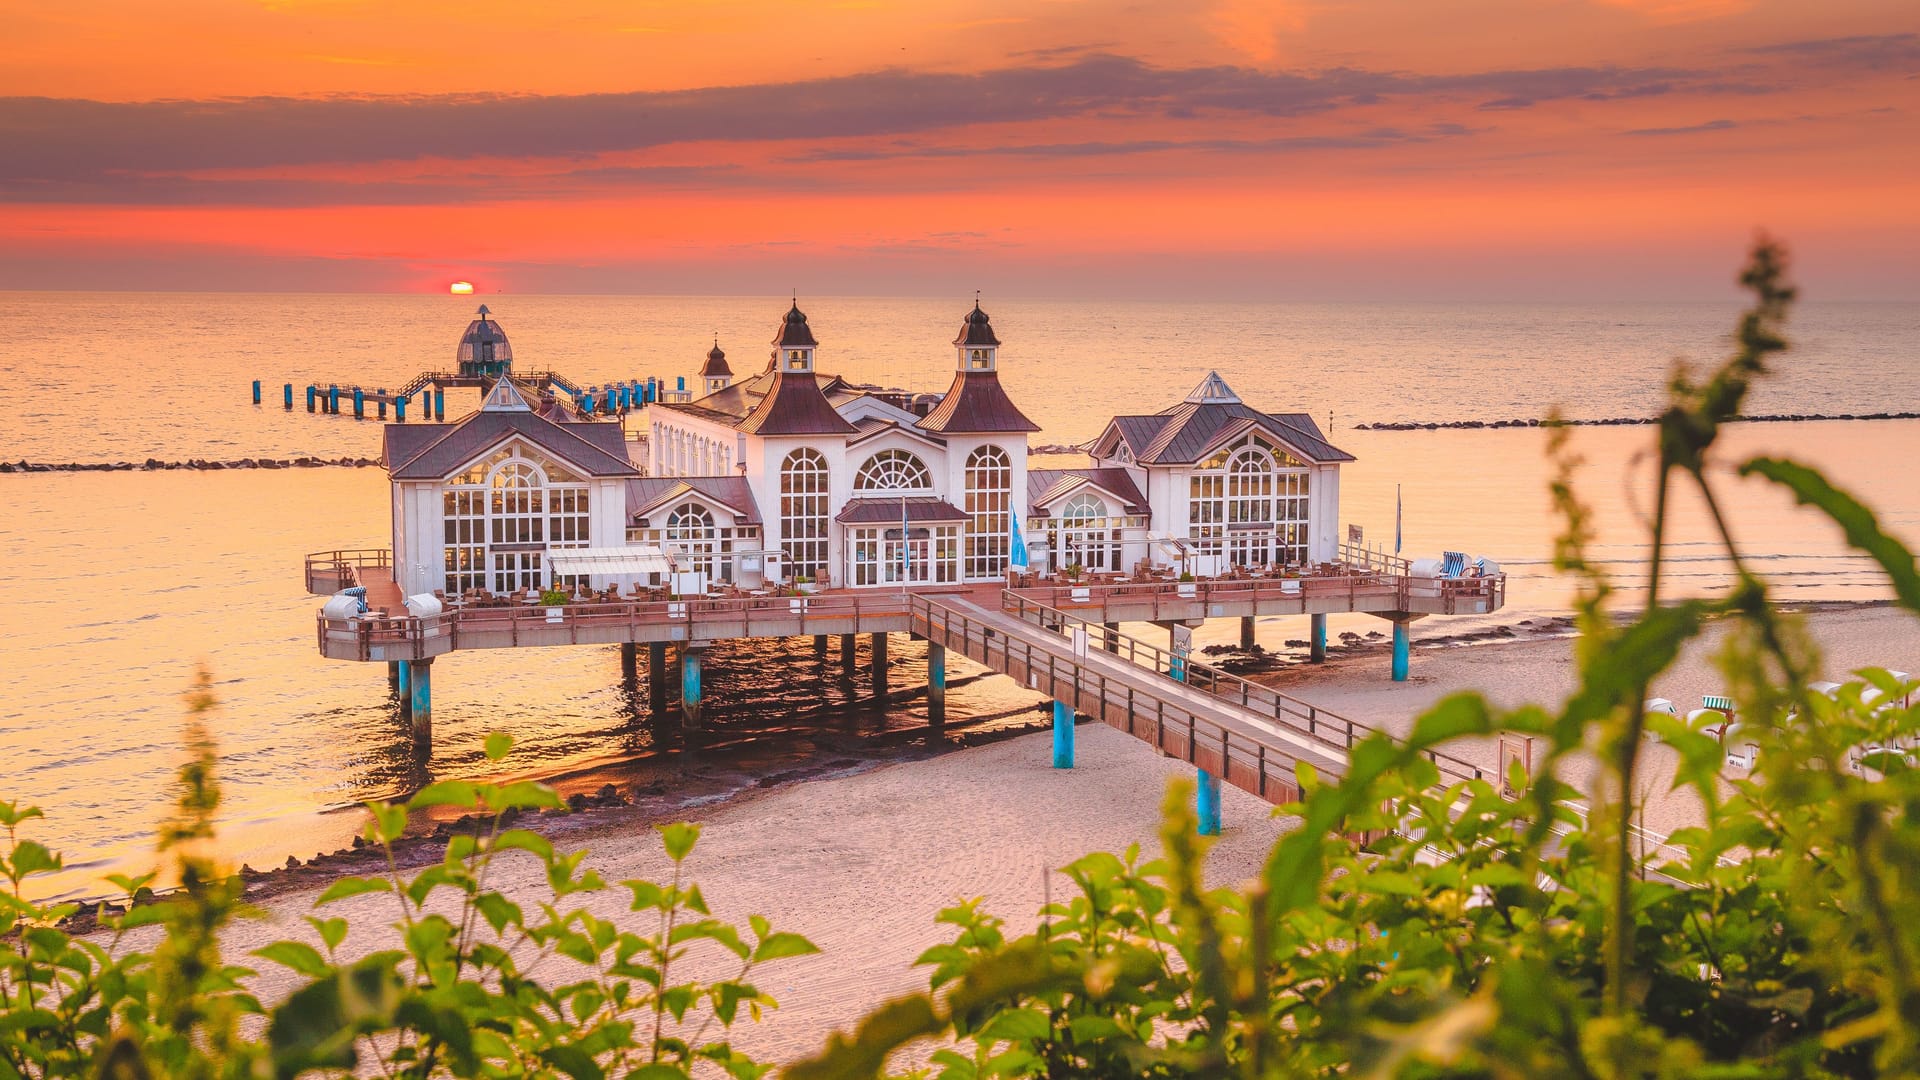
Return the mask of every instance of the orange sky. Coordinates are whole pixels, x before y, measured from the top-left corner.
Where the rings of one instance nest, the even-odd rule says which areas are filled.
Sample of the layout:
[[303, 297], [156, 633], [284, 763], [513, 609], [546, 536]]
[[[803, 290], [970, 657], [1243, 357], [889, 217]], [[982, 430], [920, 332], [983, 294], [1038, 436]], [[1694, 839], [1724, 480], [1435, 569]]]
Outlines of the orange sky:
[[665, 2], [390, 4], [344, 0], [151, 4], [107, 0], [78, 13], [15, 3], [0, 64], [0, 287], [435, 290], [463, 277], [487, 291], [956, 293], [978, 287], [1046, 294], [1398, 299], [1718, 296], [1756, 226], [1787, 238], [1813, 297], [1910, 298], [1920, 282], [1920, 4], [1727, 0], [1584, 0], [1110, 3], [1077, 0], [781, 3]]

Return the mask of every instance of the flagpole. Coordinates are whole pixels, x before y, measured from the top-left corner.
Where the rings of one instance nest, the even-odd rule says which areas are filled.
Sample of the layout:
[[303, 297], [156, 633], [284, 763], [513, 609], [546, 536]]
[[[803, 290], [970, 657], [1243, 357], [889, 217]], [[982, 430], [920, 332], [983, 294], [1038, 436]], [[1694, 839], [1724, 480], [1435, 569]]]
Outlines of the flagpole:
[[1396, 528], [1394, 553], [1396, 557], [1400, 556], [1402, 548], [1403, 506], [1401, 495], [1401, 485], [1396, 483]]

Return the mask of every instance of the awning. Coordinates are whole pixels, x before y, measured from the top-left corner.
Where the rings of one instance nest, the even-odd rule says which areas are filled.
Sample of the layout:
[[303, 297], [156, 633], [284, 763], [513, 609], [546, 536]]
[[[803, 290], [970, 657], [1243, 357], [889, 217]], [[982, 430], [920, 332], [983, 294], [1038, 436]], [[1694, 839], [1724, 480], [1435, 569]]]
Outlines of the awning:
[[858, 498], [850, 500], [835, 519], [842, 524], [898, 524], [904, 517], [911, 523], [948, 522], [965, 522], [969, 515], [940, 498], [911, 496], [903, 499], [899, 497]]
[[661, 548], [654, 546], [631, 545], [619, 547], [548, 549], [546, 560], [549, 568], [557, 575], [598, 575], [620, 578], [634, 578], [647, 575], [672, 573], [672, 560]]

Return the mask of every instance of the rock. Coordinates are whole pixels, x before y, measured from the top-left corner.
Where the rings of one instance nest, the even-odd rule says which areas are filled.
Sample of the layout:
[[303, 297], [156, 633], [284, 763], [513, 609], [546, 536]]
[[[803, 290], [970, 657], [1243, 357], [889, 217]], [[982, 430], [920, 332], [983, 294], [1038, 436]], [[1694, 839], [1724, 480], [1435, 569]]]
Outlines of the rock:
[[567, 804], [570, 809], [576, 812], [586, 809], [589, 803], [588, 797], [582, 793], [576, 793], [567, 799]]
[[615, 805], [622, 801], [617, 789], [612, 783], [602, 785], [597, 794], [597, 799], [603, 805]]

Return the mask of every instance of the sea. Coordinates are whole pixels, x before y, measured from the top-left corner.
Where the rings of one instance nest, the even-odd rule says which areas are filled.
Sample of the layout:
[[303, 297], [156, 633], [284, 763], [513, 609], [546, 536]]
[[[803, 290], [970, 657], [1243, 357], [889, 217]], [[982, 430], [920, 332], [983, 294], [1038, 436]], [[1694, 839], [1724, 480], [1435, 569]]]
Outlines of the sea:
[[[0, 476], [0, 800], [45, 808], [32, 834], [64, 853], [67, 868], [42, 886], [54, 896], [100, 895], [105, 874], [146, 868], [181, 751], [182, 696], [202, 667], [216, 690], [224, 855], [260, 869], [342, 847], [359, 827], [361, 801], [403, 796], [429, 780], [504, 775], [481, 751], [489, 732], [515, 736], [506, 774], [698, 791], [698, 798], [1036, 722], [1040, 701], [1006, 680], [973, 670], [954, 680], [946, 736], [926, 732], [923, 649], [896, 636], [886, 699], [803, 639], [726, 644], [707, 659], [709, 745], [688, 751], [673, 716], [652, 716], [645, 685], [623, 684], [616, 647], [460, 653], [436, 664], [433, 755], [417, 760], [382, 667], [321, 660], [300, 568], [307, 552], [387, 545], [389, 500], [378, 467], [270, 471], [17, 472]], [[1546, 433], [1538, 428], [1363, 430], [1365, 424], [1652, 416], [1677, 363], [1703, 369], [1728, 353], [1739, 300], [1716, 304], [1470, 305], [988, 300], [1008, 393], [1043, 429], [1033, 444], [1075, 445], [1096, 436], [1109, 416], [1168, 408], [1214, 370], [1255, 408], [1309, 412], [1357, 462], [1342, 469], [1342, 523], [1361, 527], [1365, 543], [1420, 558], [1453, 549], [1496, 560], [1509, 574], [1508, 609], [1488, 619], [1426, 620], [1415, 635], [1453, 634], [1566, 613], [1573, 591], [1550, 567], [1555, 534]], [[397, 388], [420, 370], [446, 369], [476, 304], [485, 301], [510, 337], [518, 367], [559, 370], [583, 383], [691, 377], [716, 338], [738, 373], [759, 370], [788, 297], [0, 293], [0, 461], [38, 463], [377, 457], [380, 423], [304, 411], [306, 384]], [[1732, 463], [1762, 453], [1813, 463], [1878, 510], [1890, 533], [1920, 543], [1920, 421], [1817, 420], [1732, 425], [1712, 471], [1740, 546], [1784, 600], [1855, 602], [1889, 597], [1886, 578], [1826, 523], [1763, 483], [1734, 477]], [[1920, 306], [1811, 302], [1794, 312], [1791, 350], [1756, 390], [1746, 412], [1834, 416], [1920, 409]], [[859, 382], [937, 392], [949, 382], [964, 301], [804, 296], [823, 369]], [[1632, 604], [1645, 582], [1653, 428], [1597, 425], [1572, 431], [1578, 490], [1593, 511], [1595, 553]], [[1682, 490], [1672, 534], [1672, 580], [1679, 592], [1710, 596], [1728, 587], [1729, 561], [1697, 497]], [[1263, 643], [1305, 637], [1304, 619], [1265, 619]], [[1376, 618], [1335, 618], [1333, 633], [1384, 630]], [[1202, 632], [1202, 644], [1238, 636], [1225, 621]], [[449, 418], [475, 406], [469, 394], [448, 396]], [[300, 400], [284, 411], [280, 386], [291, 382]]]

